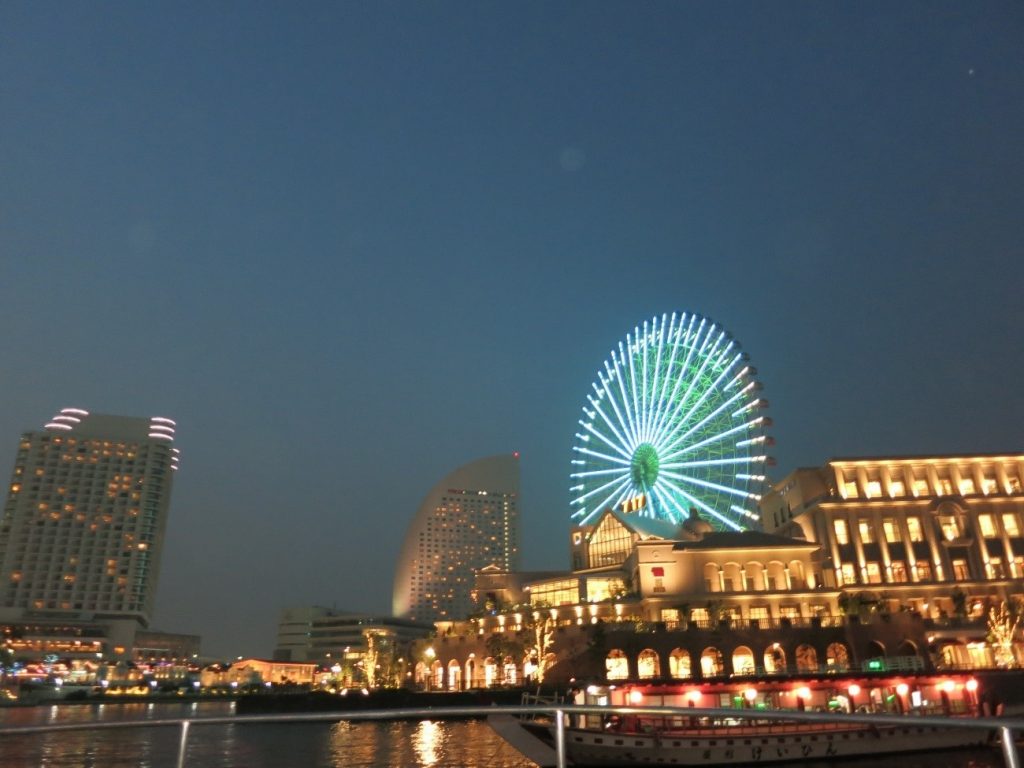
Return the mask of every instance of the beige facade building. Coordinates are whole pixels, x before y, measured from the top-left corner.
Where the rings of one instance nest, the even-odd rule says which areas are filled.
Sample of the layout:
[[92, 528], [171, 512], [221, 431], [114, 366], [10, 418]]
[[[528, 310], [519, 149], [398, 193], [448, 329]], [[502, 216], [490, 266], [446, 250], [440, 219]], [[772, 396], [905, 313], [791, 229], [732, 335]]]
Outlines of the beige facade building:
[[472, 595], [475, 571], [493, 564], [505, 571], [516, 570], [519, 556], [518, 505], [520, 475], [518, 453], [480, 459], [457, 469], [439, 481], [425, 497], [409, 527], [397, 565], [393, 596], [393, 612], [395, 616], [419, 622], [430, 622], [465, 618], [474, 606]]
[[835, 460], [820, 468], [796, 470], [760, 501], [765, 532], [717, 533], [695, 513], [681, 527], [610, 509], [591, 525], [571, 531], [573, 570], [560, 574], [517, 574], [490, 567], [477, 574], [478, 613], [469, 622], [444, 622], [416, 671], [424, 686], [449, 688], [507, 684], [539, 676], [550, 682], [578, 679], [713, 679], [738, 675], [825, 674], [855, 670], [978, 669], [1024, 663], [1024, 649], [1019, 632], [1001, 647], [992, 638], [993, 609], [1024, 599], [1024, 454]]

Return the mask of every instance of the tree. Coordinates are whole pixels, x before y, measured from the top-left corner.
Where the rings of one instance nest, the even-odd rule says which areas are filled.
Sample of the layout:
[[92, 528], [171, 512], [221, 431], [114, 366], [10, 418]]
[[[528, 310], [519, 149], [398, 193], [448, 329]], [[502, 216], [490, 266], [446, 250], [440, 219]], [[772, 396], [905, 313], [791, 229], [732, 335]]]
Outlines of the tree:
[[547, 654], [553, 644], [554, 637], [555, 621], [547, 610], [538, 609], [527, 615], [525, 627], [529, 635], [523, 647], [525, 659], [536, 658], [537, 676], [538, 685], [543, 679], [547, 668]]
[[992, 607], [988, 614], [988, 643], [993, 648], [996, 664], [1001, 667], [1011, 667], [1016, 665], [1016, 659], [1013, 652], [1013, 644], [1015, 635], [1021, 620], [1024, 607], [1019, 600], [1003, 600], [998, 607]]
[[362, 631], [368, 647], [363, 659], [363, 665], [367, 688], [389, 687], [394, 685], [395, 656], [395, 649], [392, 633], [379, 629], [366, 629]]

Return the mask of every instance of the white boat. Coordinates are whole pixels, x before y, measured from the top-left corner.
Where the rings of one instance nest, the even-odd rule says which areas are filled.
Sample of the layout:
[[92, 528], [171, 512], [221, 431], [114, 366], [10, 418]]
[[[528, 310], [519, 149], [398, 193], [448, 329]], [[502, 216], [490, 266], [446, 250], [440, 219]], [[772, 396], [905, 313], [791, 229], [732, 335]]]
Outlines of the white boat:
[[[957, 721], [973, 717], [977, 709], [976, 683], [969, 679], [916, 677], [899, 679], [802, 681], [776, 681], [757, 690], [749, 684], [718, 684], [715, 691], [697, 691], [696, 687], [636, 685], [592, 687], [574, 703], [609, 706], [609, 714], [568, 714], [564, 730], [566, 758], [569, 765], [631, 768], [643, 765], [715, 766], [785, 763], [963, 748], [987, 744], [990, 734], [982, 729], [956, 728]], [[545, 768], [556, 765], [554, 724], [499, 716], [488, 719], [494, 729], [528, 758]], [[787, 697], [796, 700], [790, 711], [829, 709], [837, 715], [831, 722], [802, 722], [774, 719], [784, 714], [786, 707], [769, 705], [787, 703]], [[843, 720], [843, 713], [853, 711], [863, 714], [902, 714], [898, 724], [873, 725]], [[919, 715], [945, 715], [949, 724], [942, 727], [922, 724]], [[744, 717], [731, 716], [717, 707], [730, 700], [744, 711]], [[681, 713], [679, 695], [692, 706], [702, 706], [693, 716]], [[706, 697], [719, 714], [713, 717], [703, 715]], [[673, 707], [669, 714], [658, 714], [652, 705]], [[629, 713], [622, 707], [644, 706], [643, 714]], [[865, 703], [855, 706], [860, 693]]]

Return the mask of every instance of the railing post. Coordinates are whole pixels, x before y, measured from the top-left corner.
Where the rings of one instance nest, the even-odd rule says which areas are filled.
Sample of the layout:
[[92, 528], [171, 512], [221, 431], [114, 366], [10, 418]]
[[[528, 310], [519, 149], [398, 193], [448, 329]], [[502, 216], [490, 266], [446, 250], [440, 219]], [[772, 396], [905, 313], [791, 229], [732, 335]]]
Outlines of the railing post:
[[178, 756], [176, 768], [184, 768], [187, 748], [187, 743], [190, 721], [188, 720], [183, 720], [181, 724], [181, 732], [179, 744]]
[[1013, 736], [1013, 732], [1011, 728], [1004, 726], [999, 728], [1005, 768], [1021, 768], [1019, 756]]
[[[555, 736], [556, 742], [556, 762], [557, 768], [566, 768], [565, 728], [565, 715], [564, 711], [557, 708], [555, 712], [556, 720]], [[1013, 768], [1019, 768], [1019, 766], [1013, 766]]]

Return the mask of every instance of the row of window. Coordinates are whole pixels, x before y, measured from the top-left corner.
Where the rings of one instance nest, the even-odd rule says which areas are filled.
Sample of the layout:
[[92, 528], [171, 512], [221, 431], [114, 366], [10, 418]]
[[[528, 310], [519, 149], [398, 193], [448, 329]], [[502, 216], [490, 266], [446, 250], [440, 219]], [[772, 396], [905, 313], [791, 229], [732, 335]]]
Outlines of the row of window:
[[[1000, 493], [1004, 491], [998, 479], [991, 475], [982, 476], [977, 483], [973, 477], [962, 477], [955, 481], [950, 477], [936, 476], [934, 484], [927, 478], [914, 477], [909, 484], [903, 479], [890, 479], [887, 493], [880, 479], [868, 479], [862, 487], [856, 479], [845, 480], [842, 485], [842, 494], [844, 499], [889, 497], [894, 499], [909, 496], [916, 497], [961, 495], [965, 496], [978, 494], [991, 495]], [[1007, 471], [1005, 491], [1012, 494], [1022, 493], [1022, 485], [1019, 476]]]
[[[1007, 512], [998, 516], [990, 513], [982, 513], [977, 515], [979, 529], [983, 538], [998, 538], [1001, 534], [998, 523], [1002, 522], [1002, 530], [1010, 537], [1019, 537], [1021, 533], [1020, 521], [1017, 513]], [[947, 514], [938, 516], [938, 523], [944, 539], [952, 541], [962, 538], [969, 533], [967, 529], [966, 519], [963, 515]], [[882, 519], [881, 531], [885, 541], [889, 543], [898, 543], [904, 540], [903, 528], [895, 517]], [[861, 543], [874, 543], [878, 541], [876, 524], [873, 518], [860, 518], [856, 524], [858, 536]], [[907, 539], [912, 542], [922, 542], [926, 539], [921, 517], [909, 515], [905, 519]], [[848, 520], [840, 518], [833, 521], [835, 534], [837, 543], [843, 545], [851, 543], [851, 530]]]

